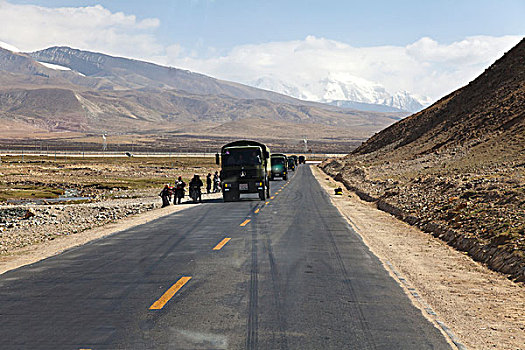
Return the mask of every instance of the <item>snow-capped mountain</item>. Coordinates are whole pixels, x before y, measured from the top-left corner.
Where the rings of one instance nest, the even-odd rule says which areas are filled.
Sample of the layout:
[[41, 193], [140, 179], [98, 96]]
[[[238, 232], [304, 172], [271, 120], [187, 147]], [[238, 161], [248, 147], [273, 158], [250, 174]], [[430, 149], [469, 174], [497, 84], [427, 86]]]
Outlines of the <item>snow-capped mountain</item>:
[[[386, 106], [405, 111], [416, 112], [424, 108], [430, 102], [428, 98], [416, 96], [405, 91], [397, 92], [393, 94], [389, 93], [382, 85], [357, 77], [347, 74], [329, 74], [328, 76], [317, 81], [312, 82], [304, 81], [285, 81], [272, 77], [268, 76], [260, 78], [249, 85], [277, 92], [301, 99], [318, 102], [334, 104], [343, 107], [345, 106], [345, 101], [364, 103], [370, 105], [377, 105]], [[350, 104], [355, 107], [357, 104]]]
[[9, 44], [2, 41], [0, 41], [0, 48], [1, 48], [14, 52], [20, 52], [20, 50], [14, 46]]

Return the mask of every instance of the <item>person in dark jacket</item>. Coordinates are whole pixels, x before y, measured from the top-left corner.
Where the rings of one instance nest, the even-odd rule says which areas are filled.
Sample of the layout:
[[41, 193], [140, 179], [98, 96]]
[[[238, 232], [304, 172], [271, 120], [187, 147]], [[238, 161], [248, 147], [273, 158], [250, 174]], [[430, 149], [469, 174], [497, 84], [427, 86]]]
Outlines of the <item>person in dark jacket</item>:
[[170, 201], [171, 191], [170, 186], [167, 184], [166, 184], [163, 189], [160, 193], [159, 195], [162, 199], [162, 208], [163, 208], [170, 205]]
[[202, 202], [202, 198], [201, 193], [202, 195], [201, 188], [203, 185], [203, 183], [199, 176], [200, 175], [195, 174], [189, 184], [190, 192], [190, 197], [195, 190], [196, 192], [196, 197], [199, 202]]
[[181, 201], [184, 196], [185, 189], [186, 183], [183, 181], [181, 176], [179, 176], [178, 179], [175, 184], [175, 190], [174, 201], [173, 199], [174, 204], [181, 204]]
[[207, 194], [210, 194], [212, 185], [212, 180], [211, 175], [212, 177], [211, 173], [208, 173], [206, 180], [206, 184]]

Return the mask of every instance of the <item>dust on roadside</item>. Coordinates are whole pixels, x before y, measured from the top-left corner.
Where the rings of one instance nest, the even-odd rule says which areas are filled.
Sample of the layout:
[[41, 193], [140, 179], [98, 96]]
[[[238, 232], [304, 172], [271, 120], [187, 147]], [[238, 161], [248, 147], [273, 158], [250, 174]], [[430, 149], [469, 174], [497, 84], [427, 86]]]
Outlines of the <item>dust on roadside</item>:
[[436, 313], [438, 318], [446, 323], [469, 349], [525, 349], [525, 288], [521, 285], [508, 280], [505, 276], [492, 271], [450, 247], [440, 240], [411, 226], [376, 208], [374, 204], [362, 201], [354, 194], [345, 189], [342, 196], [333, 196], [334, 188], [341, 186], [316, 167], [311, 167], [314, 174], [324, 189], [328, 191], [333, 202], [371, 249], [384, 263], [388, 261], [404, 276]]

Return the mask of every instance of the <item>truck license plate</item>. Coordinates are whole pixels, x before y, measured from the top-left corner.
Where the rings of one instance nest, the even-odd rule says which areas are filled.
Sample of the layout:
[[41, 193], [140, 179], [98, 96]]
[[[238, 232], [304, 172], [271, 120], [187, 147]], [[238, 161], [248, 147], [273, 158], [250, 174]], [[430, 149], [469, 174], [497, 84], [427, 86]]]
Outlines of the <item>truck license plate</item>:
[[240, 191], [247, 190], [248, 190], [248, 184], [239, 184], [239, 189]]

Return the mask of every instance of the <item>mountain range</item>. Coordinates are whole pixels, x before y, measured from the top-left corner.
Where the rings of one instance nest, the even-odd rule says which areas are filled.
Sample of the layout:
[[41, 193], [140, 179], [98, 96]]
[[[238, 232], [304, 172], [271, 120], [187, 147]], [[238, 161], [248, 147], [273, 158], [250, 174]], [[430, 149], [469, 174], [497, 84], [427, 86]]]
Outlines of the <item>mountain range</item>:
[[371, 82], [365, 79], [346, 74], [339, 74], [331, 73], [324, 78], [317, 81], [284, 80], [271, 76], [262, 77], [252, 82], [250, 85], [269, 90], [304, 100], [313, 101], [330, 104], [345, 108], [350, 108], [362, 110], [385, 111], [394, 111], [417, 112], [429, 105], [430, 99], [426, 97], [418, 96], [413, 95], [406, 91], [402, 91], [392, 94], [387, 91], [385, 87], [380, 84]]
[[5, 127], [0, 132], [0, 138], [26, 137], [32, 132], [40, 135], [59, 132], [89, 134], [106, 133], [151, 133], [153, 139], [160, 133], [174, 133], [207, 138], [240, 136], [290, 142], [306, 137], [328, 144], [344, 144], [346, 148], [349, 142], [357, 142], [407, 115], [395, 112], [376, 113], [345, 109], [320, 103], [304, 101], [285, 95], [232, 82], [224, 81], [188, 71], [170, 67], [165, 67], [146, 62], [64, 47], [54, 47], [28, 54], [0, 48], [0, 118]]

